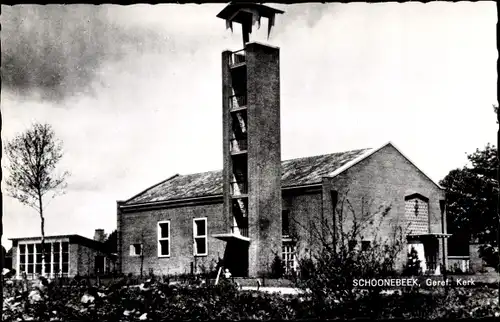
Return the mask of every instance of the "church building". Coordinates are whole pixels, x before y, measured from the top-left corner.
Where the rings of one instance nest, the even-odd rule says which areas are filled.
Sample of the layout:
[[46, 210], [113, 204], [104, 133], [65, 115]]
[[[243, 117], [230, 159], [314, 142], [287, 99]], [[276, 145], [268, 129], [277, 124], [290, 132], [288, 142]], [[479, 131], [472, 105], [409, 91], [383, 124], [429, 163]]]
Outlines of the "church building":
[[[376, 236], [389, 237], [395, 229], [402, 229], [408, 247], [415, 248], [427, 269], [432, 271], [447, 266], [445, 191], [413, 163], [391, 142], [375, 147], [281, 161], [280, 129], [280, 48], [249, 40], [253, 26], [264, 18], [268, 18], [268, 32], [273, 27], [276, 15], [284, 12], [263, 5], [248, 3], [232, 3], [218, 14], [232, 30], [232, 23], [241, 23], [244, 49], [222, 52], [222, 82], [223, 170], [173, 176], [124, 201], [117, 201], [118, 266], [122, 273], [153, 272], [157, 274], [178, 274], [196, 272], [213, 265], [221, 259], [234, 276], [257, 277], [268, 274], [276, 255], [282, 259], [287, 270], [297, 268], [297, 258], [317, 246], [314, 234], [318, 227], [332, 226], [334, 239], [341, 230], [351, 229], [353, 217], [371, 214], [379, 221], [376, 229], [368, 229], [360, 241], [361, 247], [367, 247]], [[406, 261], [407, 251], [406, 247], [397, 263], [401, 267]], [[387, 215], [381, 219], [382, 209], [388, 210]]]

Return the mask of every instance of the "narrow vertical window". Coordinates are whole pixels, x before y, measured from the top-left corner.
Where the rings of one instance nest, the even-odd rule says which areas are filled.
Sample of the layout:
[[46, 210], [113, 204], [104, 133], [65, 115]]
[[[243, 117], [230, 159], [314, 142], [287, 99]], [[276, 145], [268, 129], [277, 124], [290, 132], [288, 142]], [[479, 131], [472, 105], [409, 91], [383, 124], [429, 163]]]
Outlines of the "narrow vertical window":
[[53, 245], [53, 270], [54, 274], [57, 274], [57, 276], [62, 276], [60, 275], [61, 273], [61, 243], [59, 242], [55, 242]]
[[207, 244], [207, 218], [198, 218], [193, 220], [193, 228], [194, 250], [194, 256], [204, 256], [208, 255]]
[[330, 191], [331, 197], [332, 206], [334, 214], [337, 206], [338, 200], [338, 191], [332, 190]]
[[24, 244], [20, 244], [19, 247], [19, 270], [18, 268], [19, 273], [24, 272], [26, 272], [26, 245]]
[[291, 273], [291, 272], [296, 270], [297, 268], [296, 251], [297, 251], [295, 242], [283, 242], [282, 249], [282, 260], [285, 268], [285, 272], [287, 273]]
[[32, 275], [34, 272], [34, 254], [35, 256], [34, 249], [34, 244], [27, 244], [27, 273]]
[[38, 244], [35, 244], [36, 257], [35, 258], [35, 273], [38, 274], [42, 274], [42, 247], [41, 243], [36, 243]]
[[283, 210], [282, 213], [282, 235], [283, 237], [287, 237], [290, 235], [289, 218], [289, 210]]
[[51, 248], [52, 243], [48, 242], [46, 242], [44, 243], [45, 251], [45, 259], [42, 258], [44, 265], [43, 272], [45, 276], [49, 276], [51, 272]]
[[62, 250], [62, 275], [63, 277], [67, 277], [69, 274], [69, 243], [67, 242], [62, 242], [61, 246]]
[[170, 239], [170, 221], [160, 221], [162, 222], [158, 222], [158, 256], [161, 257], [169, 257], [170, 255], [170, 246], [171, 248]]

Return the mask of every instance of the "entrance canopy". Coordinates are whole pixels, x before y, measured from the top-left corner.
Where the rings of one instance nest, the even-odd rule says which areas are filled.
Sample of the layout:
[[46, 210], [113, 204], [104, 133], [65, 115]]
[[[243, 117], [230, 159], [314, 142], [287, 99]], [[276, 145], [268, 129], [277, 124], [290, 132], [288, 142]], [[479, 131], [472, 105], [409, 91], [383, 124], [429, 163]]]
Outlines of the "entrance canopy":
[[427, 233], [425, 234], [411, 234], [407, 235], [407, 239], [410, 240], [421, 240], [425, 239], [444, 238], [448, 238], [453, 234], [439, 233]]
[[212, 237], [222, 240], [227, 242], [231, 240], [237, 240], [241, 241], [250, 242], [250, 238], [248, 237], [242, 236], [241, 234], [229, 233], [222, 233], [218, 234], [213, 234]]

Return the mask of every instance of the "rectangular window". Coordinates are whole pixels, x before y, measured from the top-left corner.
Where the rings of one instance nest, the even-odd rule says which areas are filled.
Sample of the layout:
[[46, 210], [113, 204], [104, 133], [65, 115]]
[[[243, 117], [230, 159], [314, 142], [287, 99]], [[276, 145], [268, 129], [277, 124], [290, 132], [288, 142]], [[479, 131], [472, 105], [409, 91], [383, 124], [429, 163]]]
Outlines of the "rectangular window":
[[194, 256], [204, 256], [208, 255], [207, 244], [207, 218], [200, 218], [196, 219], [193, 219], [193, 227], [194, 249]]
[[370, 246], [371, 246], [371, 242], [369, 241], [363, 240], [361, 243], [362, 251], [366, 251], [369, 250]]
[[282, 235], [288, 237], [290, 233], [289, 228], [289, 210], [283, 210], [282, 213]]
[[27, 273], [29, 274], [33, 274], [35, 269], [35, 265], [34, 263], [35, 257], [35, 253], [34, 244], [28, 244], [27, 247]]
[[162, 222], [158, 222], [158, 257], [169, 257], [170, 255], [170, 221], [160, 221]]
[[338, 201], [338, 191], [332, 190], [330, 191], [331, 197], [332, 206], [334, 214], [335, 216], [335, 213]]
[[51, 274], [52, 258], [52, 243], [47, 243], [46, 241], [45, 246], [45, 253], [46, 259], [44, 262], [44, 272], [46, 276], [49, 276]]
[[130, 256], [138, 256], [142, 255], [142, 244], [138, 243], [134, 244], [131, 244], [130, 247]]
[[60, 276], [61, 270], [61, 249], [60, 244], [61, 243], [57, 242], [53, 244], [53, 262], [54, 260], [53, 267], [53, 272], [54, 274], [58, 274], [58, 276]]
[[19, 273], [17, 274], [21, 274], [22, 272], [26, 272], [26, 245], [24, 244], [20, 244], [19, 247]]
[[40, 274], [42, 273], [42, 245], [37, 243], [36, 245], [35, 243], [35, 250], [36, 254], [35, 259], [35, 273]]
[[297, 270], [296, 251], [296, 247], [295, 243], [291, 242], [283, 242], [282, 249], [282, 260], [285, 267], [285, 273], [289, 273], [293, 270]]
[[69, 243], [67, 242], [63, 242], [61, 246], [62, 250], [62, 276], [67, 276], [69, 273]]

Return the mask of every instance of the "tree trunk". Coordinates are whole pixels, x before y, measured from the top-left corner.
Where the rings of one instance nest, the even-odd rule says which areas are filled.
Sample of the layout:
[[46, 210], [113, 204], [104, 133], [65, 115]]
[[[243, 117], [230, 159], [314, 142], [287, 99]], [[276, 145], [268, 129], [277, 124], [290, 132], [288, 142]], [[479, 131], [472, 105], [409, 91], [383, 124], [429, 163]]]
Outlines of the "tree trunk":
[[142, 280], [143, 274], [143, 269], [144, 257], [142, 248], [142, 244], [141, 247], [141, 259], [140, 272], [140, 276]]
[[42, 261], [42, 274], [44, 273], [46, 260], [45, 245], [45, 233], [44, 228], [45, 220], [43, 214], [43, 209], [42, 196], [39, 192], [38, 196], [39, 210], [39, 211], [41, 222], [41, 241]]
[[[497, 232], [498, 252], [497, 256], [499, 256], [500, 258], [500, 110], [497, 109], [497, 118], [498, 128], [499, 126], [497, 133], [497, 182], [499, 189], [498, 193], [497, 206], [498, 223]], [[499, 262], [497, 269], [498, 274], [500, 274], [500, 259]], [[500, 282], [499, 284], [499, 302], [500, 300]]]
[[[6, 251], [4, 255], [3, 249], [1, 243], [1, 239], [3, 235], [3, 212], [0, 212], [0, 248], [2, 252], [2, 256], [0, 262], [0, 271], [2, 271], [2, 275], [0, 277], [0, 301], [3, 306], [3, 279], [4, 281], [3, 275], [4, 261], [6, 253]], [[0, 314], [0, 321], [3, 321], [3, 308]]]

